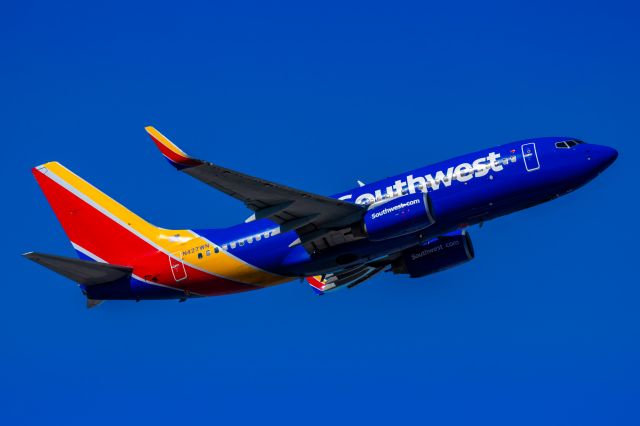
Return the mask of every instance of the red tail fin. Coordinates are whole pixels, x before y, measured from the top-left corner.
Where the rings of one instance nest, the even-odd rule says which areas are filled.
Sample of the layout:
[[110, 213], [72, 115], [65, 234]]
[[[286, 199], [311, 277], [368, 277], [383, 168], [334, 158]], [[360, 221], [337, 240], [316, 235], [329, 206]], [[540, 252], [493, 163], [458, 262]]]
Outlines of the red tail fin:
[[51, 162], [34, 168], [33, 173], [68, 237], [78, 251], [97, 260], [118, 264], [130, 264], [132, 259], [156, 251], [152, 241], [158, 233], [158, 229], [130, 211], [73, 173], [57, 162]]

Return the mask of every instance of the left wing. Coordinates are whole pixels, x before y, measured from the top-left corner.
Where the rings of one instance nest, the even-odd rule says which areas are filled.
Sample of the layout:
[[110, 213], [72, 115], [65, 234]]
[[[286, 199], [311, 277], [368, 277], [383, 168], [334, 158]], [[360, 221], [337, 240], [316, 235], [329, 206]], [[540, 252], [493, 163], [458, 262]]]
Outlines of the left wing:
[[268, 218], [279, 224], [282, 232], [295, 230], [299, 237], [292, 245], [305, 244], [308, 250], [313, 251], [357, 239], [350, 232], [349, 225], [359, 221], [366, 209], [361, 206], [293, 188], [248, 175], [189, 156], [153, 127], [147, 126], [146, 130], [162, 153], [171, 164], [179, 170], [241, 201], [255, 213], [247, 221]]

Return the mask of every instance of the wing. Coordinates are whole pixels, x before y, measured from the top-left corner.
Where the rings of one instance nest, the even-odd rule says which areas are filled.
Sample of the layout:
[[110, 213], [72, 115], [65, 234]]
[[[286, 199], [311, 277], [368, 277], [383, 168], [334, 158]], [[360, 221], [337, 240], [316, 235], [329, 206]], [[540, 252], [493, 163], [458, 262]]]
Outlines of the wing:
[[365, 209], [361, 206], [293, 188], [248, 175], [189, 156], [153, 127], [149, 126], [146, 130], [162, 153], [171, 164], [179, 170], [241, 201], [255, 213], [247, 221], [268, 218], [279, 224], [282, 232], [295, 230], [300, 237], [292, 245], [303, 244], [311, 251], [357, 239], [350, 232], [348, 227], [362, 218]]

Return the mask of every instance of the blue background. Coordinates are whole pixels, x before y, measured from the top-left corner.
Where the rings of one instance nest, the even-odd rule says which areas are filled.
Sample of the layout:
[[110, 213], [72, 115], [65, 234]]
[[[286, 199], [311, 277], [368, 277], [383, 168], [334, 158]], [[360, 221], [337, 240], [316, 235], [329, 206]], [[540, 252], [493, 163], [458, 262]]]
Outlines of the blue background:
[[[4, 2], [0, 22], [3, 45], [0, 60], [3, 204], [3, 273], [0, 313], [0, 420], [3, 424], [82, 423], [226, 424], [251, 422], [293, 424], [387, 423], [476, 424], [639, 424], [640, 316], [637, 271], [637, 177], [640, 55], [639, 10], [632, 2], [553, 1], [513, 3], [295, 2], [180, 2], [167, 6], [152, 2]], [[416, 281], [386, 274], [352, 290], [320, 298], [299, 281], [256, 293], [178, 302], [108, 302], [88, 312], [76, 285], [18, 256], [29, 249], [72, 256], [73, 251], [30, 173], [31, 166], [56, 159], [156, 225], [168, 227], [212, 227], [232, 225], [249, 215], [241, 204], [170, 168], [142, 129], [152, 123], [191, 154], [252, 174], [326, 195], [354, 187], [356, 179], [370, 181], [478, 149], [529, 137], [564, 134], [615, 147], [622, 153], [615, 165], [587, 187], [556, 201], [470, 229], [478, 258], [462, 267]]]

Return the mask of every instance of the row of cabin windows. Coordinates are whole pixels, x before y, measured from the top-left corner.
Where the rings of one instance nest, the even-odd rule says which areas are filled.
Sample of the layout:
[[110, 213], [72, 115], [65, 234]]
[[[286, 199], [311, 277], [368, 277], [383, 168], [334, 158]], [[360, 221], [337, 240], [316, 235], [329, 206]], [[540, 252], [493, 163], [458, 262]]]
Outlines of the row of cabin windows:
[[240, 240], [236, 242], [232, 242], [228, 244], [224, 244], [222, 245], [222, 249], [226, 251], [229, 248], [233, 249], [237, 247], [238, 246], [244, 246], [245, 243], [251, 244], [255, 241], [259, 241], [263, 238], [269, 238], [272, 234], [269, 232], [265, 232], [262, 234], [258, 234], [254, 236], [247, 237], [246, 239]]
[[[203, 257], [203, 253], [201, 252], [197, 254], [198, 259], [202, 259]], [[210, 250], [206, 250], [206, 256], [210, 256], [211, 255], [211, 251]], [[218, 252], [217, 246], [215, 249], [216, 253]]]
[[[269, 231], [264, 233], [253, 236], [248, 237], [244, 240], [241, 240], [221, 245], [223, 246], [214, 246], [214, 253], [219, 253], [221, 248], [224, 251], [228, 251], [229, 248], [234, 249], [239, 246], [244, 246], [245, 242], [251, 244], [255, 241], [259, 241], [263, 238], [268, 238], [272, 235]], [[202, 259], [204, 256], [201, 251], [198, 255], [198, 259]], [[206, 250], [206, 256], [211, 256], [211, 250]]]

